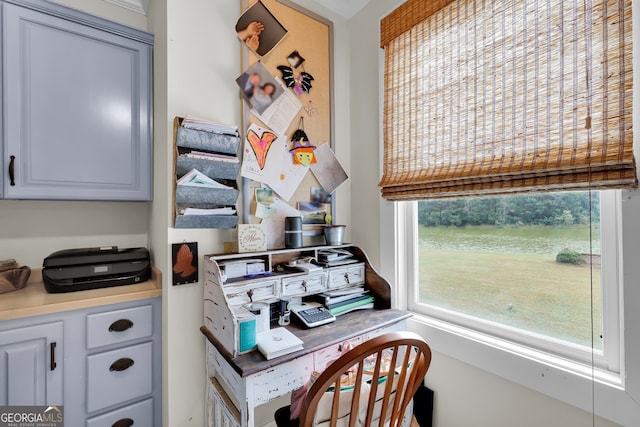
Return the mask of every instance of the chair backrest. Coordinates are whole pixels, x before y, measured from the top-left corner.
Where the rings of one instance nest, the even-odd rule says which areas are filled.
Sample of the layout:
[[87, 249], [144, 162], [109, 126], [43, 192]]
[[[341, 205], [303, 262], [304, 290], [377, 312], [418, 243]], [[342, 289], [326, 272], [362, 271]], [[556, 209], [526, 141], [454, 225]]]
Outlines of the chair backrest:
[[403, 331], [384, 334], [367, 341], [348, 351], [333, 362], [318, 376], [311, 386], [303, 402], [300, 418], [300, 427], [323, 426], [383, 426], [396, 427], [401, 425], [406, 411], [414, 395], [425, 376], [431, 361], [431, 350], [425, 341], [416, 333]]

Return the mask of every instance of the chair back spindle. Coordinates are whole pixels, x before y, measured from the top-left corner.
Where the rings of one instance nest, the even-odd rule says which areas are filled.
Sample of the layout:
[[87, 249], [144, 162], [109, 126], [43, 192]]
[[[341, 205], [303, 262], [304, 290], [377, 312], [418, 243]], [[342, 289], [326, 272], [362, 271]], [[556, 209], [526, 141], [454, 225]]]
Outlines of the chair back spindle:
[[405, 415], [414, 395], [424, 378], [431, 362], [431, 352], [427, 343], [416, 333], [403, 331], [384, 334], [363, 343], [345, 353], [328, 366], [317, 378], [311, 386], [303, 402], [299, 426], [304, 427], [362, 427], [377, 426], [399, 427], [403, 422]]

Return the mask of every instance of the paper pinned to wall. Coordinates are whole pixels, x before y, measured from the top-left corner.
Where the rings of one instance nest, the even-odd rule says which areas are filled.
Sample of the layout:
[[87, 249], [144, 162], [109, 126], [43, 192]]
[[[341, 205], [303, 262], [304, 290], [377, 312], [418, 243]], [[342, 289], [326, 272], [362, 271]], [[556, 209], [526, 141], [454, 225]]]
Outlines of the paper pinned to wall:
[[309, 166], [319, 183], [320, 183], [327, 193], [331, 193], [341, 184], [348, 179], [348, 176], [344, 169], [331, 149], [328, 143], [325, 143], [317, 147], [315, 151], [317, 162]]
[[267, 218], [263, 219], [262, 223], [266, 229], [267, 239], [267, 245], [268, 249], [281, 248], [285, 247], [284, 236], [284, 219], [288, 216], [301, 216], [300, 211], [299, 211], [283, 201], [275, 197], [272, 207], [274, 213]]
[[271, 11], [259, 0], [242, 13], [235, 26], [238, 37], [245, 42], [247, 46], [259, 56], [265, 56], [286, 36], [287, 30]]
[[[333, 136], [332, 65], [333, 24], [328, 20], [306, 12], [304, 8], [294, 7], [278, 0], [260, 0], [277, 18], [289, 33], [278, 43], [268, 55], [261, 56], [243, 47], [243, 54], [249, 55], [243, 63], [243, 82], [251, 75], [250, 68], [257, 70], [262, 67], [267, 70], [268, 76], [261, 74], [263, 81], [274, 79], [278, 82], [283, 80], [278, 66], [285, 64], [293, 68], [295, 77], [306, 71], [310, 72], [314, 78], [311, 91], [302, 89], [299, 97], [293, 92], [285, 83], [281, 86], [286, 88], [285, 95], [273, 99], [272, 103], [260, 112], [249, 102], [244, 102], [244, 131], [253, 123], [269, 130], [279, 136], [286, 136], [290, 150], [295, 143], [291, 141], [294, 121], [304, 116], [312, 145], [316, 146], [321, 142], [329, 140]], [[256, 185], [267, 185], [274, 188], [280, 199], [295, 207], [299, 201], [310, 201], [310, 188], [322, 188], [314, 175], [301, 168], [299, 174], [285, 173], [286, 177], [303, 177], [291, 186], [288, 180], [284, 182], [269, 180], [265, 177], [258, 180], [250, 179], [243, 179], [243, 219], [247, 224], [273, 215], [271, 207], [263, 204], [255, 205], [252, 188]], [[293, 163], [292, 153], [288, 153], [287, 162]], [[311, 244], [315, 243], [314, 239], [307, 239], [307, 243]], [[238, 81], [238, 85], [243, 89], [247, 86]], [[269, 167], [271, 160], [267, 159], [265, 168]], [[300, 66], [303, 62], [307, 70]], [[254, 4], [255, 0], [248, 2]]]
[[289, 202], [307, 172], [307, 167], [292, 164], [290, 158], [289, 147], [285, 137], [279, 137], [269, 130], [253, 124], [249, 127], [245, 141], [244, 152], [241, 175], [246, 178], [266, 184], [285, 200]]
[[287, 130], [292, 122], [297, 116], [299, 111], [302, 109], [302, 105], [293, 92], [287, 90], [280, 79], [276, 78], [276, 80], [284, 92], [267, 107], [264, 111], [260, 112], [254, 108], [251, 112], [257, 118], [272, 129], [279, 134], [284, 134]]

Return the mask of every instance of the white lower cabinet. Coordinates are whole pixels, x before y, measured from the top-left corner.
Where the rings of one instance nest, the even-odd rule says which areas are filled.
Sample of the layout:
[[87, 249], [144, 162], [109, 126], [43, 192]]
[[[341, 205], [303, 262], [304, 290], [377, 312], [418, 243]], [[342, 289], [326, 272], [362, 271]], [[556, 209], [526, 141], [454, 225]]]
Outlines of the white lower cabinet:
[[161, 426], [161, 298], [147, 299], [4, 321], [0, 322], [0, 383], [8, 386], [0, 388], [0, 405], [50, 405], [63, 406], [64, 424], [70, 426], [102, 427]]

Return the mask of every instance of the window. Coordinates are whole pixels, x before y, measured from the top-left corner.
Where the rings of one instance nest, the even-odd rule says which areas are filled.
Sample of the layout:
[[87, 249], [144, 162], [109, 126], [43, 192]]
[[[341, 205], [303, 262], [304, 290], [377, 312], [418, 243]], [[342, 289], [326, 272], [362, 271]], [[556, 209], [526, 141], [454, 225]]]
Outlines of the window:
[[[616, 326], [620, 319], [617, 305], [608, 306], [603, 313], [603, 294], [614, 301], [617, 294], [617, 282], [604, 283], [607, 269], [615, 271], [617, 267], [617, 245], [607, 246], [608, 252], [602, 255], [601, 233], [615, 238], [617, 234], [615, 216], [617, 201], [616, 191], [529, 194], [480, 198], [443, 199], [417, 202], [416, 231], [417, 273], [411, 287], [409, 309], [477, 331], [490, 334], [585, 363], [591, 363], [595, 355], [595, 362], [601, 369], [617, 371], [619, 364], [619, 338]], [[610, 208], [600, 210], [601, 203], [607, 203]]]
[[[628, 0], [514, 0], [509, 2], [486, 0], [407, 0], [380, 21], [380, 46], [384, 50], [383, 159], [380, 185], [382, 197], [396, 204], [381, 204], [382, 225], [396, 223], [394, 248], [382, 247], [383, 254], [393, 251], [397, 299], [418, 313], [430, 314], [412, 317], [411, 324], [427, 336], [435, 350], [626, 425], [637, 421], [640, 381], [636, 376], [638, 355], [637, 337], [630, 332], [629, 319], [637, 323], [635, 282], [640, 270], [633, 259], [638, 250], [637, 237], [628, 238], [637, 204], [622, 201], [620, 189], [637, 189], [638, 183], [634, 156], [632, 121], [632, 2]], [[589, 274], [594, 328], [580, 334], [508, 317], [514, 315], [475, 306], [460, 308], [461, 301], [437, 299], [436, 288], [420, 289], [418, 204], [450, 200], [471, 213], [478, 197], [538, 195], [552, 197], [565, 192], [591, 192], [591, 200], [600, 200], [599, 222], [590, 225], [592, 238], [599, 231], [601, 266], [599, 274]], [[482, 263], [476, 263], [473, 271], [484, 278], [497, 276]], [[502, 301], [495, 306], [513, 312], [521, 303]], [[423, 274], [436, 273], [441, 266], [424, 264]], [[569, 222], [571, 217], [563, 212], [555, 218]], [[444, 270], [446, 274], [461, 273], [453, 267]], [[626, 222], [624, 240], [620, 229], [623, 218]], [[599, 239], [590, 238], [591, 252]], [[622, 247], [626, 253], [623, 276]], [[510, 286], [501, 282], [496, 292]], [[530, 273], [532, 281], [543, 274]], [[440, 264], [455, 262], [445, 257]], [[455, 297], [457, 287], [449, 290]]]
[[[384, 50], [384, 153], [381, 196], [390, 201], [414, 203], [414, 237], [432, 231], [417, 228], [417, 214], [444, 206], [456, 213], [446, 220], [453, 224], [447, 232], [461, 231], [464, 224], [490, 225], [492, 239], [534, 227], [552, 227], [554, 223], [579, 223], [589, 216], [587, 247], [574, 250], [568, 245], [550, 250], [568, 258], [582, 252], [592, 261], [599, 242], [603, 247], [601, 272], [593, 265], [563, 279], [586, 287], [582, 322], [588, 318], [588, 328], [570, 331], [570, 306], [557, 306], [552, 294], [546, 295], [547, 310], [560, 311], [558, 318], [543, 310], [535, 314], [533, 303], [544, 284], [532, 279], [549, 280], [553, 278], [534, 271], [523, 274], [534, 258], [553, 255], [528, 253], [525, 259], [516, 259], [513, 249], [504, 263], [522, 262], [519, 271], [488, 267], [500, 252], [468, 254], [478, 246], [467, 244], [467, 251], [450, 252], [436, 261], [433, 248], [416, 243], [407, 250], [419, 259], [418, 248], [430, 255], [414, 264], [421, 267], [408, 282], [417, 284], [424, 274], [425, 288], [415, 287], [407, 299], [410, 308], [457, 325], [579, 362], [594, 362], [608, 372], [619, 370], [617, 291], [617, 244], [604, 244], [618, 237], [616, 213], [609, 215], [604, 211], [620, 203], [602, 203], [601, 210], [542, 212], [532, 216], [528, 209], [540, 210], [547, 205], [588, 197], [587, 207], [622, 188], [638, 188], [633, 147], [631, 88], [631, 2], [627, 0], [596, 0], [572, 2], [557, 0], [516, 0], [509, 2], [481, 0], [408, 0], [381, 21], [381, 46]], [[482, 307], [471, 298], [467, 307], [455, 292], [474, 292], [472, 284], [494, 294], [492, 300], [482, 293]], [[528, 280], [526, 293], [519, 298], [504, 291]], [[547, 240], [556, 239], [562, 230], [555, 228]], [[456, 258], [464, 258], [465, 268], [455, 266]], [[419, 217], [424, 221], [438, 221], [437, 217]], [[504, 252], [505, 243], [492, 243]], [[431, 235], [425, 242], [434, 243], [437, 236]], [[555, 284], [548, 289], [567, 290]]]

